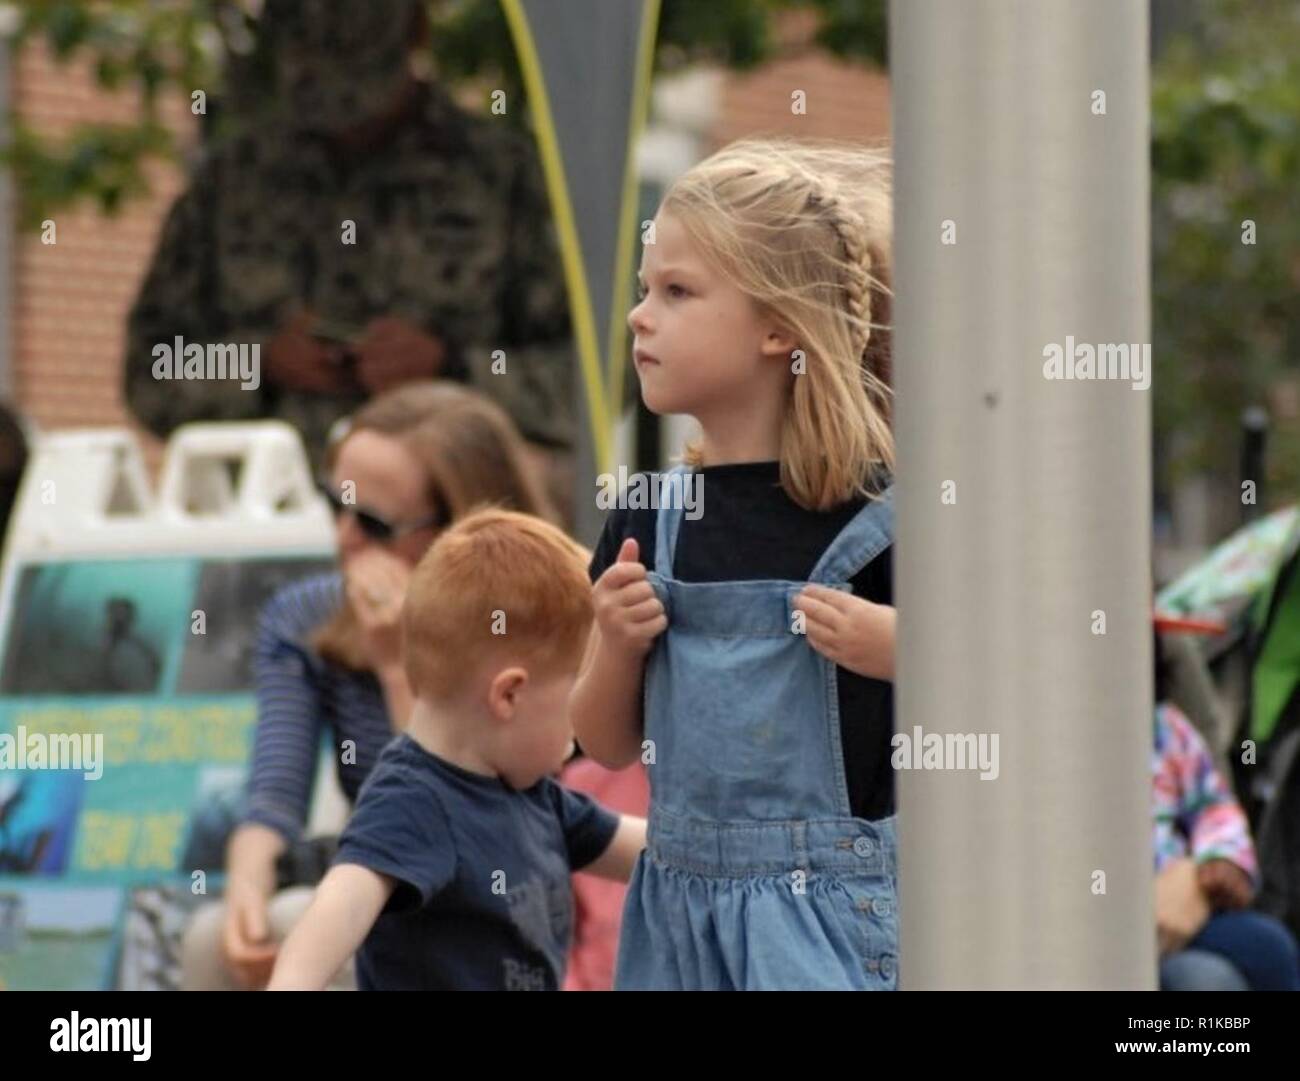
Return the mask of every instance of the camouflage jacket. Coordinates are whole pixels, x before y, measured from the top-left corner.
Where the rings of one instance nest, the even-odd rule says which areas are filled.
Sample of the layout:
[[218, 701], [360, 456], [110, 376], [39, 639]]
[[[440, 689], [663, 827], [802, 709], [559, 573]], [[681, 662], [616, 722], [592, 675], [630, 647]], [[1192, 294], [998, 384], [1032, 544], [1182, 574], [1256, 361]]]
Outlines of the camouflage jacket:
[[[244, 390], [237, 379], [155, 380], [153, 347], [173, 343], [266, 344], [291, 308], [302, 304], [330, 323], [360, 328], [377, 315], [401, 316], [443, 340], [450, 354], [443, 373], [466, 380], [504, 405], [528, 439], [560, 448], [573, 445], [573, 352], [563, 276], [546, 193], [532, 140], [499, 117], [469, 115], [436, 86], [422, 85], [418, 109], [387, 143], [357, 160], [343, 161], [322, 139], [268, 125], [234, 138], [208, 155], [166, 219], [153, 261], [129, 318], [125, 381], [127, 403], [141, 422], [161, 437], [188, 420], [281, 418], [297, 426], [315, 459], [332, 421], [358, 407], [365, 396], [336, 398], [278, 388], [263, 379], [258, 390]], [[494, 350], [505, 351], [505, 372], [492, 372]], [[344, 243], [346, 222], [355, 223], [355, 244]]]

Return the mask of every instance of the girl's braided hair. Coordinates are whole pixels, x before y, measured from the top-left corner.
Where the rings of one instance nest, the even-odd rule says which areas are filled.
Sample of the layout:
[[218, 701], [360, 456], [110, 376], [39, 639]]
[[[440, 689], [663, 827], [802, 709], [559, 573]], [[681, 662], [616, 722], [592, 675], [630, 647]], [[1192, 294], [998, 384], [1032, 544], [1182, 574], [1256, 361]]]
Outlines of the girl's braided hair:
[[[861, 493], [871, 497], [876, 470], [893, 470], [893, 442], [890, 427], [890, 316], [891, 202], [890, 161], [883, 151], [854, 145], [761, 138], [732, 143], [679, 178], [664, 197], [662, 210], [678, 218], [706, 257], [765, 312], [775, 315], [798, 341], [804, 367], [792, 366], [790, 393], [782, 435], [782, 484], [794, 500], [809, 509], [825, 509]], [[702, 465], [698, 447], [687, 447], [686, 461]]]
[[846, 279], [845, 298], [854, 329], [855, 354], [860, 356], [866, 368], [887, 386], [891, 385], [890, 353], [891, 309], [890, 269], [883, 254], [871, 247], [869, 227], [853, 209], [815, 180], [814, 189], [809, 198], [810, 206], [823, 208], [828, 226], [834, 231], [845, 254], [844, 270]]

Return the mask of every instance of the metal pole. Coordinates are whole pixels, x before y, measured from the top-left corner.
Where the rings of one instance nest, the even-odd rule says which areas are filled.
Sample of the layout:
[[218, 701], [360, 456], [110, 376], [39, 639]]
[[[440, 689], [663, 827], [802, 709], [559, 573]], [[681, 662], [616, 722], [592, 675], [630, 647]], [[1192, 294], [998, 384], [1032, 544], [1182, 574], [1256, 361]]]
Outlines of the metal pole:
[[1238, 494], [1243, 493], [1246, 481], [1254, 484], [1253, 501], [1242, 503], [1241, 525], [1247, 524], [1261, 516], [1266, 505], [1266, 446], [1269, 424], [1269, 414], [1262, 406], [1252, 405], [1243, 410], [1240, 419], [1242, 438]]
[[891, 50], [896, 168], [895, 364], [899, 450], [897, 599], [900, 615], [897, 733], [909, 737], [967, 733], [997, 736], [997, 778], [960, 768], [952, 749], [939, 759], [947, 768], [899, 769], [901, 984], [904, 988], [1152, 988], [1155, 974], [1150, 776], [1152, 701], [1150, 533], [1150, 390], [1133, 389], [1139, 379], [1048, 379], [1045, 349], [1054, 342], [1069, 362], [1081, 346], [1149, 344], [1148, 5], [1128, 0], [906, 0], [892, 5]]

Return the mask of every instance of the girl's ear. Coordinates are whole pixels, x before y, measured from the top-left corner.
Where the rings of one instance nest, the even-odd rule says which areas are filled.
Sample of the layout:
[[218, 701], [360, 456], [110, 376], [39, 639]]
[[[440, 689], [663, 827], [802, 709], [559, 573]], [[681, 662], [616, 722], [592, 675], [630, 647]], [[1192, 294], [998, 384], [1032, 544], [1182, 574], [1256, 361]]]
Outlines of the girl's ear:
[[788, 358], [798, 345], [796, 337], [784, 327], [779, 324], [769, 324], [761, 345], [761, 352], [766, 356], [777, 356]]

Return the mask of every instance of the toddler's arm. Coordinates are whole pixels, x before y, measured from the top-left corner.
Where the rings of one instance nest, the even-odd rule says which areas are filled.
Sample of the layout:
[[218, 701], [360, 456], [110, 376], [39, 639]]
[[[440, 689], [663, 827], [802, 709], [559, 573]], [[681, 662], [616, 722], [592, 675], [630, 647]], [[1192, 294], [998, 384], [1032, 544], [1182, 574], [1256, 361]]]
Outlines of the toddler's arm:
[[583, 873], [590, 873], [600, 877], [626, 883], [630, 878], [638, 857], [646, 843], [646, 819], [637, 816], [621, 815], [617, 829], [605, 851], [593, 861], [581, 869]]
[[584, 658], [569, 704], [571, 721], [578, 741], [587, 755], [609, 769], [622, 769], [639, 759], [642, 739], [641, 693], [645, 659], [656, 637], [667, 627], [667, 616], [646, 576], [645, 567], [637, 561], [637, 542], [630, 538], [624, 541], [616, 562], [610, 565], [592, 588], [595, 620]]
[[358, 865], [343, 863], [332, 867], [318, 886], [312, 901], [281, 947], [268, 990], [321, 990], [364, 940], [395, 888], [394, 879]]

